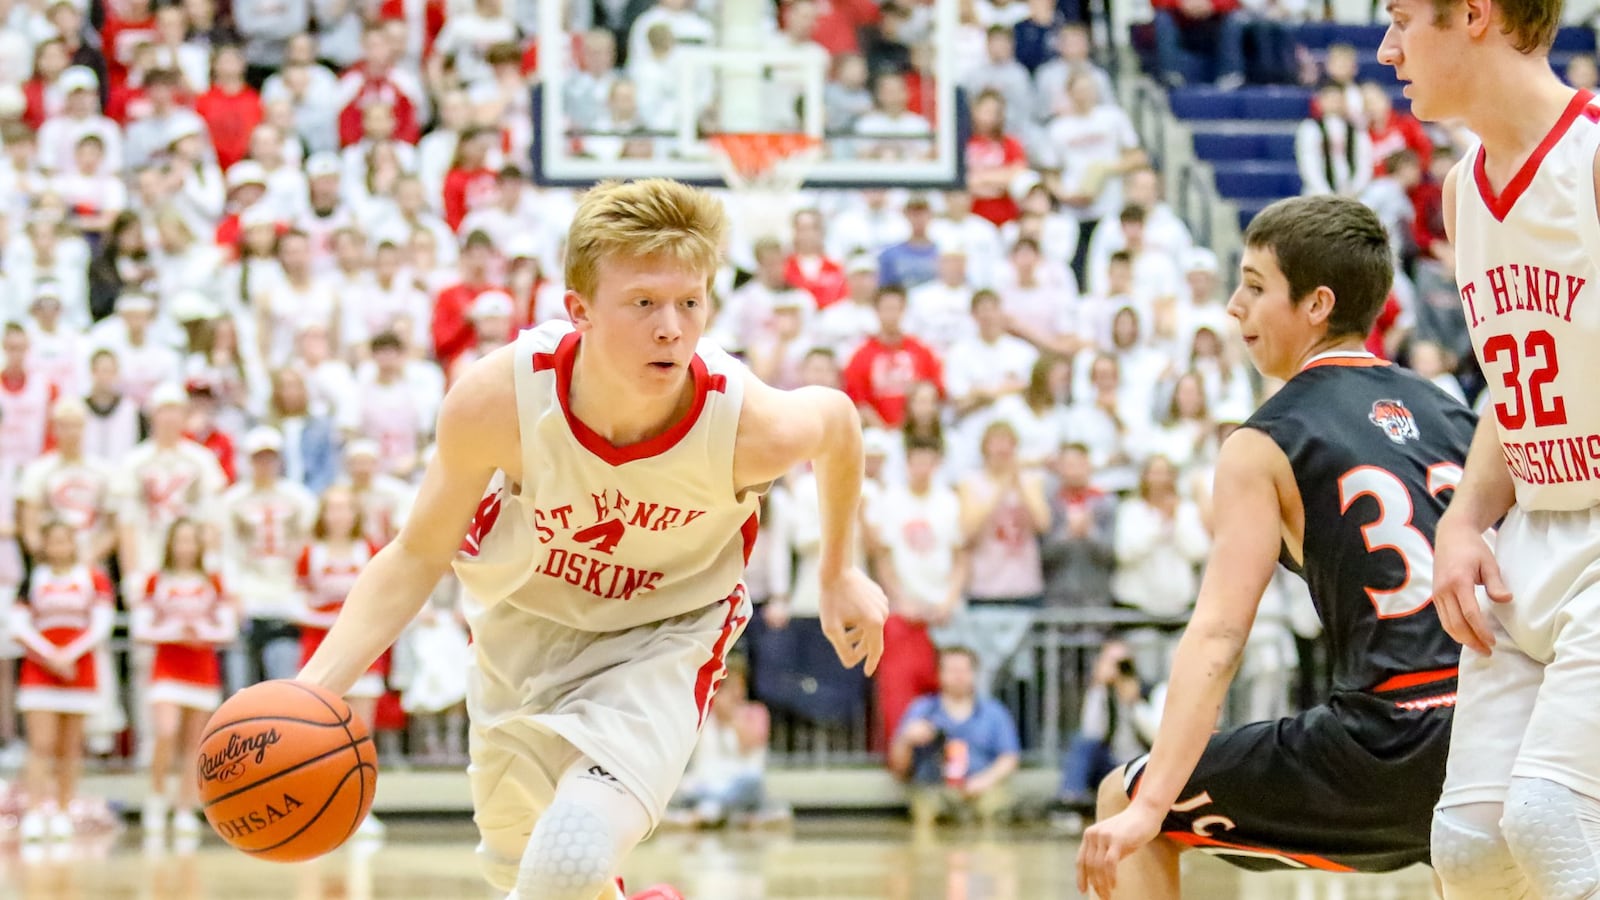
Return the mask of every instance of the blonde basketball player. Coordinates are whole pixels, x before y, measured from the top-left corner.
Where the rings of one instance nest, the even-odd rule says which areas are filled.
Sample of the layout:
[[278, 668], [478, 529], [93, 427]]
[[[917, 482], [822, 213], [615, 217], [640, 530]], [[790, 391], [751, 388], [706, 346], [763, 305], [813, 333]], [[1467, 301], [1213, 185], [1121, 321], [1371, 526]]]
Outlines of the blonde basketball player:
[[[471, 777], [482, 865], [489, 882], [520, 900], [614, 900], [622, 895], [613, 878], [627, 853], [656, 826], [683, 772], [730, 649], [751, 613], [740, 578], [755, 531], [758, 494], [772, 481], [807, 461], [814, 465], [823, 520], [821, 620], [843, 664], [876, 669], [887, 607], [883, 593], [849, 562], [864, 467], [859, 418], [845, 395], [821, 387], [782, 392], [758, 382], [735, 359], [700, 341], [726, 223], [720, 203], [704, 191], [660, 179], [600, 186], [586, 194], [571, 224], [567, 246], [565, 303], [571, 322], [540, 325], [473, 365], [447, 394], [439, 416], [436, 450], [404, 528], [363, 570], [328, 636], [299, 677], [343, 694], [401, 632], [451, 563], [473, 604], [474, 667], [469, 690]], [[658, 889], [646, 895], [664, 900], [678, 894]]]
[[1464, 646], [1447, 775], [1433, 821], [1433, 859], [1449, 900], [1575, 900], [1600, 896], [1600, 711], [1592, 696], [1600, 678], [1600, 359], [1600, 194], [1597, 184], [1600, 110], [1589, 93], [1566, 87], [1551, 70], [1547, 56], [1561, 18], [1561, 0], [1390, 0], [1393, 21], [1378, 56], [1396, 70], [1419, 118], [1464, 123], [1481, 140], [1450, 173], [1444, 186], [1444, 218], [1453, 243], [1462, 308], [1491, 393], [1492, 411], [1481, 419], [1462, 481], [1437, 528], [1433, 588], [1441, 622]]

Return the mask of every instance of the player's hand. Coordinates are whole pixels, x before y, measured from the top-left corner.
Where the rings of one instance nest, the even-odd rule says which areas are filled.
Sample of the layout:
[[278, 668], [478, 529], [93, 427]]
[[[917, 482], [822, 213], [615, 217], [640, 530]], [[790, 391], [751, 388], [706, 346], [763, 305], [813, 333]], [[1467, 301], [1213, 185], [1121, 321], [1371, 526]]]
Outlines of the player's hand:
[[1513, 598], [1505, 583], [1490, 546], [1482, 534], [1467, 524], [1456, 525], [1447, 514], [1436, 528], [1433, 582], [1433, 601], [1442, 626], [1451, 637], [1479, 653], [1490, 654], [1495, 641], [1487, 617], [1479, 603], [1476, 589], [1481, 584], [1491, 599], [1502, 604]]
[[1077, 860], [1077, 886], [1079, 891], [1086, 894], [1091, 891], [1103, 900], [1109, 900], [1115, 887], [1117, 870], [1121, 861], [1159, 836], [1163, 813], [1135, 805], [1093, 826], [1084, 832]]
[[858, 569], [851, 567], [836, 578], [822, 582], [819, 603], [820, 621], [824, 635], [828, 638], [844, 666], [849, 669], [864, 661], [866, 675], [873, 675], [883, 652], [883, 627], [888, 614], [888, 601], [882, 589]]

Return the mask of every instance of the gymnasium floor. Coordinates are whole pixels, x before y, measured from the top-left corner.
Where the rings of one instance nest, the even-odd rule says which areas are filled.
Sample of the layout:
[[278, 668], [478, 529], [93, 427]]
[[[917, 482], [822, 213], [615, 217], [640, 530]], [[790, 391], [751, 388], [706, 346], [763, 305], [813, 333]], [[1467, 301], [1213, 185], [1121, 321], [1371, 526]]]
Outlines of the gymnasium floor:
[[[677, 885], [689, 900], [1035, 900], [1079, 897], [1072, 885], [1072, 860], [1076, 845], [1037, 831], [1010, 831], [985, 841], [974, 833], [948, 832], [929, 843], [914, 844], [907, 827], [885, 820], [825, 819], [802, 821], [790, 831], [749, 834], [662, 834], [645, 844], [630, 861], [627, 876], [634, 891], [662, 880]], [[471, 851], [473, 832], [466, 819], [391, 822], [389, 838], [381, 845], [342, 850], [320, 861], [292, 866], [255, 862], [210, 839], [193, 853], [145, 850], [136, 829], [92, 844], [45, 849], [25, 860], [15, 845], [0, 845], [0, 900], [422, 900], [486, 900], [491, 897], [478, 879]], [[1202, 900], [1424, 900], [1433, 896], [1426, 870], [1417, 869], [1391, 876], [1241, 875], [1214, 860], [1193, 858], [1186, 897]]]

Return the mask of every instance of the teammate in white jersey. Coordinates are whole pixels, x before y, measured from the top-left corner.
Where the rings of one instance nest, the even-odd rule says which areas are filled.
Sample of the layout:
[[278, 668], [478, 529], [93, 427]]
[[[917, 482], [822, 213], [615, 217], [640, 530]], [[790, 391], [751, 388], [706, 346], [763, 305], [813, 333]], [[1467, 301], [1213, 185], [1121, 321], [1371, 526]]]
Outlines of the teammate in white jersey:
[[472, 788], [485, 876], [519, 900], [614, 900], [622, 895], [612, 879], [626, 854], [656, 826], [686, 765], [730, 648], [751, 612], [740, 578], [755, 529], [758, 494], [770, 483], [809, 460], [815, 470], [823, 519], [821, 621], [843, 664], [876, 669], [887, 608], [884, 594], [850, 563], [863, 474], [859, 415], [844, 394], [824, 388], [772, 389], [702, 337], [726, 222], [721, 204], [705, 191], [655, 179], [597, 187], [586, 195], [571, 225], [567, 247], [565, 304], [571, 323], [546, 323], [475, 363], [448, 392], [440, 410], [435, 453], [401, 533], [364, 568], [329, 635], [299, 677], [343, 694], [413, 618], [451, 563], [471, 600], [475, 660], [469, 693]]
[[1389, 0], [1393, 20], [1378, 57], [1395, 68], [1420, 119], [1462, 122], [1480, 141], [1448, 175], [1443, 189], [1444, 221], [1453, 243], [1462, 308], [1487, 380], [1492, 409], [1479, 423], [1464, 476], [1437, 528], [1433, 586], [1441, 622], [1464, 646], [1448, 771], [1433, 823], [1433, 859], [1449, 900], [1573, 900], [1600, 896], [1600, 711], [1592, 695], [1600, 679], [1600, 509], [1600, 296], [1599, 108], [1589, 93], [1565, 86], [1551, 70], [1548, 54], [1561, 19], [1561, 0]]

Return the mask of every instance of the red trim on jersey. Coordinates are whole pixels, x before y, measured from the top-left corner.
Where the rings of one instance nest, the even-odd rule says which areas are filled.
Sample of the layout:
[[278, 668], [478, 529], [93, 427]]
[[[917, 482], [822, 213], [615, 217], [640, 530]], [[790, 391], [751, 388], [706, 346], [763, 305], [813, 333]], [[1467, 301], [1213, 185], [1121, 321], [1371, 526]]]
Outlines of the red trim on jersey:
[[746, 567], [748, 566], [759, 532], [759, 513], [752, 513], [741, 528], [741, 536], [743, 543], [743, 556]]
[[1352, 356], [1346, 357], [1333, 356], [1315, 360], [1305, 365], [1301, 371], [1326, 366], [1361, 367], [1379, 367], [1392, 365], [1391, 363], [1380, 358], [1369, 356]]
[[1442, 669], [1400, 674], [1389, 678], [1370, 689], [1374, 692], [1385, 692], [1405, 689], [1452, 679], [1457, 677], [1459, 670], [1455, 667]]
[[556, 375], [556, 391], [559, 403], [573, 435], [585, 449], [612, 466], [618, 466], [660, 455], [670, 450], [692, 430], [704, 408], [708, 393], [725, 391], [726, 377], [712, 375], [698, 354], [691, 359], [689, 367], [694, 389], [692, 405], [685, 415], [661, 434], [646, 440], [618, 447], [596, 432], [574, 415], [568, 403], [574, 367], [581, 334], [574, 332], [562, 338], [553, 354], [535, 354], [533, 362], [534, 372], [553, 367]]
[[1192, 847], [1211, 847], [1274, 855], [1300, 864], [1308, 868], [1330, 872], [1349, 873], [1357, 870], [1313, 854], [1293, 853], [1265, 846], [1225, 841], [1191, 832], [1163, 831], [1163, 836], [1177, 843]]
[[1593, 97], [1592, 92], [1577, 91], [1555, 124], [1506, 185], [1503, 193], [1497, 195], [1490, 182], [1486, 169], [1486, 154], [1481, 144], [1474, 158], [1474, 175], [1478, 189], [1489, 211], [1497, 221], [1502, 222], [1531, 183], [1545, 157], [1565, 134]]
[[711, 651], [710, 657], [697, 672], [694, 697], [697, 714], [697, 728], [703, 725], [716, 689], [726, 675], [725, 659], [735, 633], [747, 619], [738, 615], [745, 597], [745, 589], [741, 584], [723, 602], [728, 604], [727, 615]]
[[481, 501], [475, 513], [470, 526], [459, 549], [461, 553], [474, 557], [478, 555], [483, 538], [492, 530], [502, 509], [502, 490], [497, 490]]

